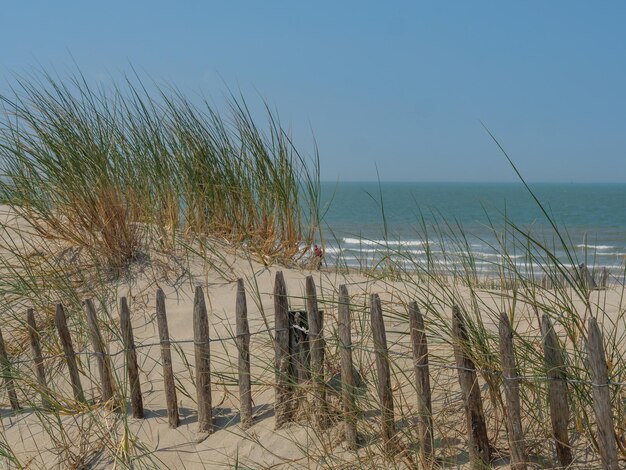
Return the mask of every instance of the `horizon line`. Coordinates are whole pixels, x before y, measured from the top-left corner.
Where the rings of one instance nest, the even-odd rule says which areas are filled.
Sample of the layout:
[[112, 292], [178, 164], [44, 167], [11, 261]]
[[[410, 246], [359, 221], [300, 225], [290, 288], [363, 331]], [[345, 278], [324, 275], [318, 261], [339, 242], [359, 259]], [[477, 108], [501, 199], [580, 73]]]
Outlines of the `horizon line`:
[[[523, 185], [524, 183], [518, 180], [514, 181], [463, 181], [441, 180], [430, 180], [426, 181], [422, 180], [360, 180], [320, 179], [320, 183], [331, 183], [335, 184], [340, 183], [403, 183], [434, 184], [518, 184]], [[626, 185], [626, 181], [588, 181], [584, 182], [578, 181], [526, 181], [527, 184], [538, 184], [589, 185], [603, 184], [618, 185]]]

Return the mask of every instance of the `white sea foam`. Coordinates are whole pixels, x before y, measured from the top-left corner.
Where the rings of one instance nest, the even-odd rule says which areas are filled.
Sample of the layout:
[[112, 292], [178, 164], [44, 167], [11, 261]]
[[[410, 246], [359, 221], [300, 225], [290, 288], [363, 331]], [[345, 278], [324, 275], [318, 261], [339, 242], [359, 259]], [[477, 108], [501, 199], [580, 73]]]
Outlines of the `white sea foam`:
[[615, 246], [603, 245], [580, 244], [577, 245], [578, 248], [585, 248], [595, 250], [604, 250], [611, 249], [615, 248]]
[[[524, 257], [524, 255], [512, 255], [510, 254], [505, 256], [499, 253], [489, 252], [472, 251], [471, 253], [464, 252], [460, 251], [451, 251], [445, 253], [452, 256], [459, 256], [468, 257], [470, 254], [473, 258], [477, 258], [479, 259], [483, 258], [496, 259], [502, 259], [506, 258], [513, 259], [520, 259]], [[440, 251], [435, 253], [441, 253]]]
[[[346, 247], [340, 250], [335, 249], [334, 253], [359, 253], [366, 254], [385, 253], [385, 247], [375, 248]], [[404, 254], [412, 254], [419, 255], [427, 253], [425, 250], [402, 250], [401, 253]]]
[[[344, 238], [345, 245], [340, 247], [330, 246], [325, 249], [330, 258], [346, 266], [362, 268], [367, 267], [375, 267], [382, 257], [391, 255], [392, 261], [400, 267], [419, 270], [431, 268], [452, 274], [465, 272], [469, 269], [473, 269], [478, 275], [497, 274], [503, 268], [507, 273], [514, 269], [518, 274], [540, 276], [546, 271], [546, 265], [532, 261], [522, 254], [503, 254], [491, 249], [483, 244], [473, 244], [471, 253], [456, 249], [444, 250], [440, 244], [435, 245], [436, 249], [426, 250], [427, 243], [418, 240], [398, 241], [386, 243], [382, 240], [362, 240], [355, 238]], [[595, 250], [604, 250], [594, 254], [599, 257], [596, 266], [606, 267], [612, 273], [618, 273], [624, 270], [625, 266], [619, 257], [625, 257], [626, 253], [619, 250], [605, 251], [615, 247], [607, 245], [594, 245]], [[567, 262], [562, 265], [568, 270], [572, 268]], [[607, 261], [614, 261], [605, 265]], [[513, 269], [512, 263], [516, 264]]]
[[387, 246], [421, 246], [425, 244], [425, 241], [415, 240], [392, 241], [380, 240], [375, 240], [352, 238], [346, 237], [342, 239], [345, 244], [355, 245], [370, 246], [378, 246], [382, 247]]

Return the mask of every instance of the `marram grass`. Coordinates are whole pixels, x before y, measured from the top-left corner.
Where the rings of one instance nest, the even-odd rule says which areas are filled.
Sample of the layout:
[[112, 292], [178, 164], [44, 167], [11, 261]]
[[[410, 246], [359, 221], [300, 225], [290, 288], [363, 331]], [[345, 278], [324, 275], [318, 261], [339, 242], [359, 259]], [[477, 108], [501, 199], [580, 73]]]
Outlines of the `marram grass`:
[[0, 124], [1, 199], [43, 237], [60, 240], [87, 249], [117, 270], [138, 257], [147, 225], [158, 227], [164, 240], [171, 239], [175, 232], [219, 238], [245, 248], [267, 263], [297, 261], [318, 236], [318, 211], [319, 191], [317, 154], [308, 160], [299, 153], [274, 112], [266, 105], [262, 124], [254, 118], [243, 97], [230, 94], [224, 111], [205, 101], [193, 103], [177, 91], [156, 87], [151, 95], [141, 82], [125, 81], [124, 86], [110, 90], [94, 89], [79, 75], [68, 83], [58, 81], [46, 74], [40, 80], [19, 80], [11, 96], [0, 96], [3, 107]]

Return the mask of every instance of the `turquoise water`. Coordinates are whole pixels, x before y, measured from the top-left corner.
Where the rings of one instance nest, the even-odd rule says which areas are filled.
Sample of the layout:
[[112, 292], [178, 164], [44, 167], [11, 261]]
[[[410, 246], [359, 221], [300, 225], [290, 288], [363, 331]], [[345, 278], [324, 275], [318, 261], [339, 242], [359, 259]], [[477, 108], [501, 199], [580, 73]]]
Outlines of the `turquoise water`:
[[[529, 271], [536, 260], [527, 259], [521, 241], [512, 241], [514, 231], [505, 218], [547, 245], [566, 264], [583, 262], [588, 265], [605, 266], [615, 273], [623, 270], [626, 253], [626, 184], [557, 184], [551, 183], [531, 184], [531, 188], [560, 230], [571, 259], [545, 216], [522, 183], [400, 183], [322, 183], [322, 198], [327, 208], [324, 219], [326, 225], [324, 229], [327, 261], [333, 263], [339, 262], [355, 267], [375, 264], [389, 247], [402, 252], [414, 262], [426, 259], [426, 247], [431, 253], [442, 256], [450, 267], [459, 264], [449, 256], [459, 251], [460, 243], [472, 252], [477, 270], [490, 271], [496, 269], [504, 251]], [[468, 239], [459, 241], [460, 226]], [[508, 242], [501, 243], [505, 231]]]

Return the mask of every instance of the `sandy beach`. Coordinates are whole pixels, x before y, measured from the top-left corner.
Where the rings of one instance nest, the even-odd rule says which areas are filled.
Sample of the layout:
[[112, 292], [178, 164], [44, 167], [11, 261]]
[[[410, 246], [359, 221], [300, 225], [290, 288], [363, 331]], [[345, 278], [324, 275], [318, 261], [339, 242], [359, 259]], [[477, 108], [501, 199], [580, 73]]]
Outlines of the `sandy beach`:
[[[485, 314], [479, 318], [486, 331], [497, 334], [495, 311], [514, 311], [514, 323], [517, 334], [540, 340], [539, 322], [531, 305], [513, 299], [511, 291], [488, 291], [455, 284], [454, 280], [440, 286], [428, 281], [395, 280], [329, 270], [315, 271], [265, 266], [224, 247], [220, 263], [209, 265], [204, 258], [188, 258], [186, 265], [170, 262], [165, 270], [154, 253], [151, 262], [135, 267], [129, 282], [108, 283], [109, 295], [128, 298], [138, 355], [146, 419], [133, 419], [124, 407], [120, 414], [98, 404], [100, 394], [93, 355], [80, 356], [81, 379], [91, 408], [81, 411], [69, 405], [52, 416], [48, 412], [28, 408], [14, 415], [3, 388], [3, 431], [7, 444], [18, 459], [33, 468], [71, 468], [73, 459], [92, 468], [106, 468], [116, 462], [110, 452], [128, 453], [129, 461], [138, 467], [189, 468], [343, 468], [352, 465], [411, 467], [416, 461], [414, 425], [417, 401], [406, 305], [414, 299], [423, 307], [430, 352], [435, 446], [435, 454], [442, 466], [464, 466], [468, 462], [463, 407], [449, 334], [443, 330], [449, 321], [452, 303], [470, 311], [475, 307]], [[274, 414], [275, 398], [273, 286], [279, 269], [285, 276], [291, 309], [305, 309], [305, 277], [311, 275], [317, 285], [319, 308], [324, 310], [325, 364], [331, 422], [322, 432], [312, 427], [310, 417], [317, 407], [307, 383], [298, 386], [300, 404], [294, 421], [276, 431]], [[348, 451], [343, 443], [343, 427], [339, 394], [331, 385], [338, 372], [337, 311], [338, 286], [345, 283], [351, 295], [355, 368], [365, 380], [359, 401], [362, 415], [357, 424], [362, 441], [359, 452]], [[380, 449], [380, 412], [370, 326], [370, 295], [374, 292], [381, 296], [389, 346], [399, 445], [397, 456], [384, 456]], [[192, 321], [194, 288], [202, 285], [206, 296], [211, 340], [211, 371], [214, 433], [198, 442], [196, 403]], [[245, 281], [251, 342], [253, 425], [244, 431], [240, 424], [237, 379], [237, 348], [234, 340], [236, 281], [239, 277]], [[164, 289], [171, 341], [179, 343], [172, 350], [181, 423], [177, 430], [168, 427], [158, 335], [155, 319], [156, 287]], [[479, 378], [495, 466], [507, 468], [507, 440], [501, 406], [492, 394], [500, 385], [486, 383], [483, 374]], [[109, 302], [108, 313], [98, 311], [113, 360], [118, 391], [123, 396], [129, 396], [124, 358], [116, 331], [119, 314], [116, 302]], [[545, 424], [527, 420], [527, 445], [531, 460], [543, 468], [550, 461]], [[611, 333], [610, 319], [620, 319], [622, 291], [615, 287], [592, 293], [591, 304], [602, 307], [601, 323]], [[51, 389], [71, 403], [71, 394], [62, 357], [44, 360]], [[36, 387], [20, 389], [21, 401], [37, 403]], [[46, 352], [56, 352], [54, 331], [42, 335]], [[562, 294], [546, 290], [544, 302], [555, 302]], [[573, 308], [584, 316], [585, 304], [573, 300]], [[577, 461], [581, 469], [594, 460], [589, 455]], [[36, 311], [39, 324], [46, 324], [46, 312]], [[583, 434], [576, 439], [577, 448], [587, 448]], [[540, 370], [542, 364], [521, 364], [527, 370]], [[79, 340], [77, 351], [89, 351], [89, 344]], [[3, 327], [4, 340], [10, 345], [12, 332]], [[28, 357], [28, 348], [13, 359]], [[28, 361], [19, 367], [28, 376]], [[616, 331], [624, 331], [620, 320]]]

